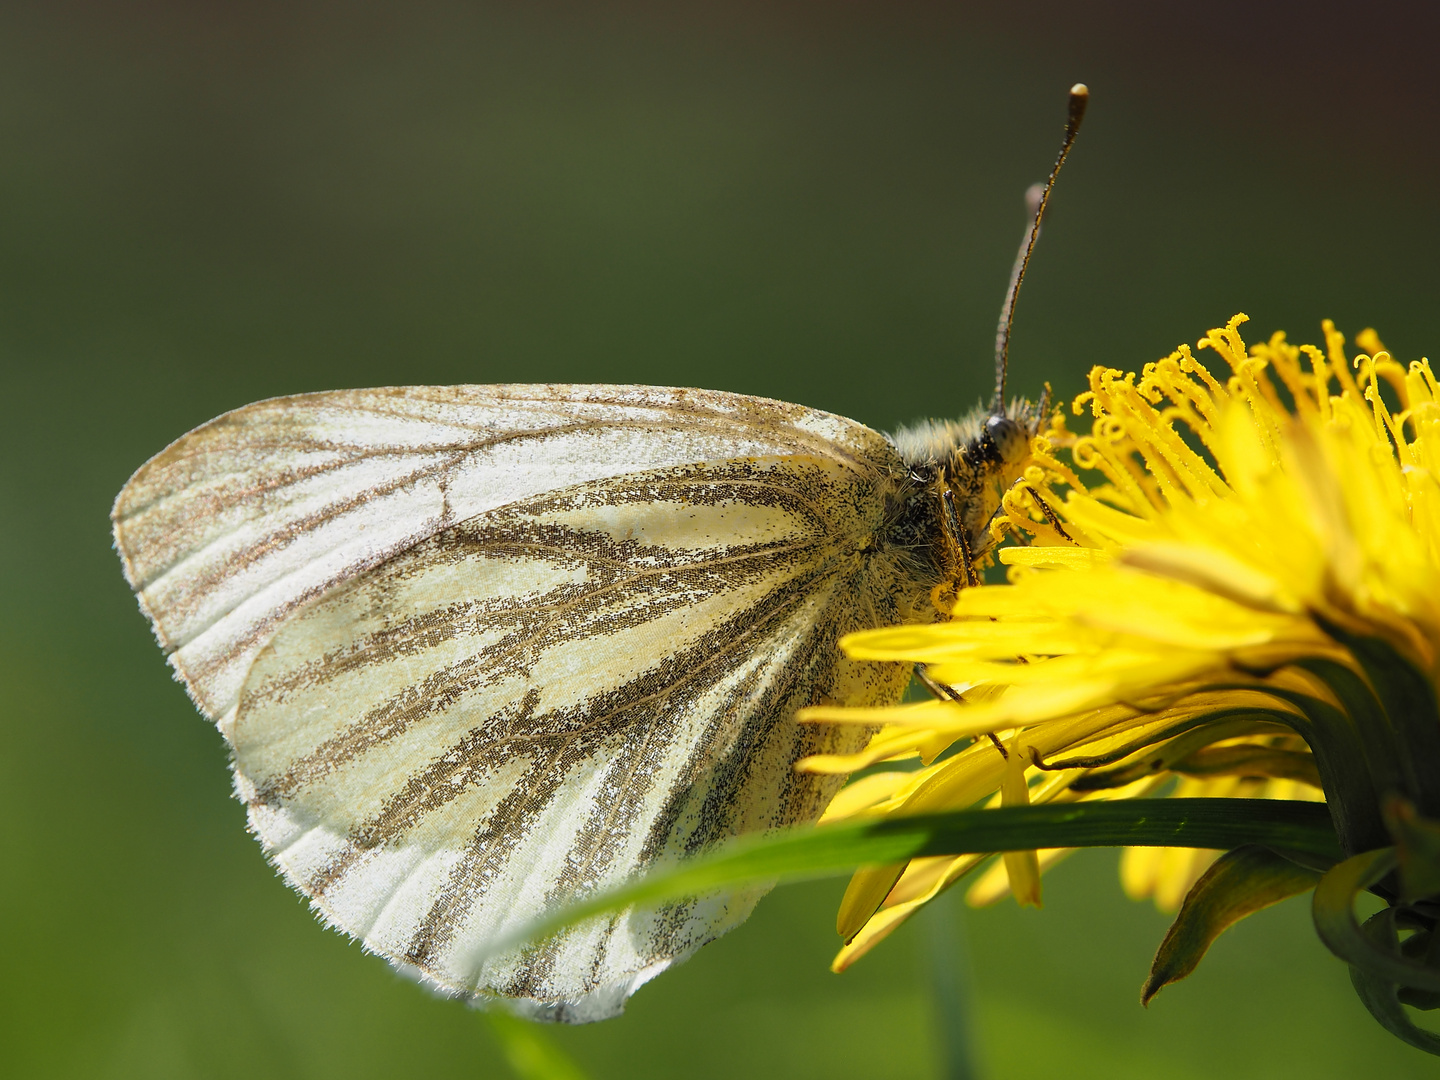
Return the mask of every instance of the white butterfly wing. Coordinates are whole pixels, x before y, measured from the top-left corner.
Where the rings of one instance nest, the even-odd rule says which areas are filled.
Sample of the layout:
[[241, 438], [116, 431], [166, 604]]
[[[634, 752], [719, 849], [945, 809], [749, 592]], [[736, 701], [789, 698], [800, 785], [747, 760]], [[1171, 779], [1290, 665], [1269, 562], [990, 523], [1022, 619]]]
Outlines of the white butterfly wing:
[[193, 697], [237, 747], [237, 786], [272, 857], [333, 923], [450, 991], [530, 1000], [540, 1012], [573, 1021], [611, 1015], [643, 980], [743, 919], [762, 890], [587, 924], [535, 950], [494, 958], [493, 944], [579, 893], [614, 884], [659, 858], [696, 851], [735, 833], [814, 819], [832, 794], [827, 781], [792, 773], [798, 755], [843, 750], [863, 732], [796, 726], [793, 711], [815, 701], [881, 702], [899, 697], [907, 672], [841, 659], [834, 642], [845, 631], [897, 619], [914, 586], [899, 559], [873, 544], [903, 469], [884, 437], [846, 419], [784, 403], [713, 392], [635, 387], [515, 386], [344, 391], [260, 402], [198, 428], [141, 468], [117, 499], [113, 520], [126, 572]]
[[845, 661], [835, 642], [846, 631], [899, 617], [893, 563], [865, 549], [881, 524], [888, 477], [820, 458], [793, 456], [687, 466], [592, 482], [478, 515], [385, 562], [293, 615], [260, 653], [243, 687], [234, 732], [239, 789], [271, 857], [329, 921], [450, 992], [520, 999], [537, 1015], [575, 1021], [611, 1016], [642, 981], [743, 920], [764, 889], [594, 920], [555, 940], [497, 957], [493, 946], [579, 895], [618, 884], [660, 858], [690, 854], [739, 833], [815, 819], [833, 794], [833, 780], [793, 772], [800, 755], [859, 749], [868, 731], [795, 724], [796, 709], [820, 701], [880, 702], [897, 699], [909, 677], [904, 667]]
[[543, 491], [637, 470], [740, 456], [809, 453], [849, 463], [897, 464], [882, 436], [841, 417], [780, 402], [710, 391], [624, 386], [515, 385], [395, 388], [317, 393], [263, 401], [226, 414], [184, 436], [139, 469], [117, 498], [113, 512], [117, 548], [162, 646], [202, 711], [228, 733], [239, 688], [259, 648], [298, 606], [454, 523]]

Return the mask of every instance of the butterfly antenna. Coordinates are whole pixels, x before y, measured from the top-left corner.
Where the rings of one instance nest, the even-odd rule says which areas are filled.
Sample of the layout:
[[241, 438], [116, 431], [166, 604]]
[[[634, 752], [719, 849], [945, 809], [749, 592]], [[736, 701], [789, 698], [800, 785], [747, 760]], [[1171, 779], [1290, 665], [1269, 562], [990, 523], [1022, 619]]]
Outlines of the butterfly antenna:
[[1031, 186], [1025, 193], [1030, 216], [1029, 223], [1012, 271], [996, 334], [996, 390], [991, 405], [991, 414], [1005, 416], [1005, 396], [1009, 343], [1018, 293], [1040, 232], [1043, 215], [1055, 182], [1077, 135], [1088, 102], [1089, 88], [1078, 82], [1070, 89], [1067, 121], [1062, 146], [1046, 183]]

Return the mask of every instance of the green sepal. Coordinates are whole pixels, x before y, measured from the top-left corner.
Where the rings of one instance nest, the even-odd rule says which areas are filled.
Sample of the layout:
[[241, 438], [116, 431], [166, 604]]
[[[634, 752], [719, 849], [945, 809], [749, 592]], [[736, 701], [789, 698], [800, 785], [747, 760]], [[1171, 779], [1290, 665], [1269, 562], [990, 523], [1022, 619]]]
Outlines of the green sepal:
[[[1404, 1005], [1409, 1004], [1422, 1008], [1435, 1008], [1440, 1002], [1434, 992], [1416, 991], [1403, 988], [1366, 968], [1350, 965], [1351, 984], [1369, 1012], [1386, 1030], [1408, 1044], [1435, 1055], [1440, 1055], [1440, 1036], [1416, 1026], [1405, 1012]], [[1404, 950], [1397, 933], [1395, 909], [1386, 909], [1369, 919], [1361, 931], [1377, 950], [1396, 958], [1400, 957]]]
[[1141, 1003], [1147, 1006], [1160, 989], [1191, 974], [1216, 938], [1237, 921], [1266, 907], [1313, 888], [1322, 876], [1317, 871], [1301, 866], [1265, 847], [1249, 844], [1224, 853], [1191, 888], [1157, 952], [1141, 994]]
[[[1358, 714], [1354, 717], [1371, 742], [1379, 742], [1387, 752], [1386, 770], [1396, 773], [1395, 780], [1376, 784], [1384, 792], [1399, 791], [1416, 803], [1421, 813], [1440, 817], [1440, 771], [1433, 767], [1440, 759], [1440, 709], [1433, 681], [1385, 638], [1357, 635], [1321, 620], [1323, 628], [1350, 651], [1362, 668], [1381, 709], [1382, 723], [1365, 725]], [[1383, 774], [1377, 769], [1374, 773], [1378, 781]]]
[[1440, 894], [1440, 823], [1421, 817], [1411, 802], [1397, 797], [1390, 800], [1384, 810], [1385, 822], [1396, 844], [1400, 885], [1400, 901], [1406, 905]]
[[1350, 855], [1388, 845], [1388, 837], [1380, 812], [1380, 792], [1399, 789], [1400, 776], [1389, 734], [1389, 721], [1366, 680], [1344, 664], [1320, 658], [1306, 658], [1295, 664], [1320, 678], [1343, 705], [1343, 711], [1310, 696], [1295, 702], [1306, 712], [1309, 730], [1300, 730], [1314, 754], [1329, 805], [1345, 851]]
[[1440, 991], [1440, 969], [1411, 960], [1401, 952], [1381, 945], [1361, 928], [1355, 917], [1353, 902], [1360, 892], [1380, 884], [1399, 865], [1395, 848], [1383, 848], [1353, 856], [1333, 868], [1323, 876], [1315, 891], [1312, 912], [1317, 931], [1322, 941], [1334, 954], [1372, 979], [1399, 987], [1430, 992]]
[[1313, 755], [1307, 751], [1296, 751], [1251, 744], [1205, 747], [1175, 761], [1170, 767], [1171, 771], [1184, 776], [1206, 777], [1227, 775], [1297, 780], [1319, 789], [1322, 784]]
[[[1263, 693], [1295, 706], [1303, 715], [1276, 712], [1273, 718], [1301, 736], [1310, 747], [1341, 846], [1347, 855], [1387, 845], [1388, 837], [1380, 814], [1375, 771], [1371, 759], [1375, 751], [1360, 734], [1385, 718], [1367, 683], [1348, 666], [1314, 656], [1293, 661], [1293, 666], [1310, 672], [1324, 682], [1344, 706], [1339, 708], [1321, 698], [1273, 684], [1264, 686]], [[1255, 690], [1253, 684], [1223, 682], [1206, 685], [1205, 690]], [[1275, 668], [1258, 668], [1250, 673], [1263, 678]]]
[[1092, 791], [1120, 787], [1170, 769], [1173, 763], [1220, 740], [1289, 729], [1288, 715], [1279, 711], [1267, 712], [1248, 707], [1243, 709], [1226, 708], [1200, 714], [1161, 729], [1147, 732], [1142, 738], [1098, 755], [1074, 754], [1036, 765], [1048, 771], [1076, 768], [1089, 770], [1071, 783], [1072, 791]]

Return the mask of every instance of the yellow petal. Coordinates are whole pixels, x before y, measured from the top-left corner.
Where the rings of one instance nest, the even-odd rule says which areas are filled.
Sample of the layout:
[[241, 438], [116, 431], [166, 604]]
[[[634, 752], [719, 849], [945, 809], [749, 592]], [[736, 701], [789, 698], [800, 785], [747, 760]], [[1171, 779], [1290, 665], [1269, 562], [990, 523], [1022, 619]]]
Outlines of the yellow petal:
[[911, 776], [910, 772], [886, 771], [871, 774], [851, 782], [838, 793], [828, 806], [818, 822], [824, 824], [853, 816], [882, 802], [894, 794]]
[[[1036, 851], [1004, 852], [1003, 861], [1008, 877], [1012, 895], [1021, 906], [1041, 907], [1041, 892], [1040, 869]], [[1026, 779], [1029, 749], [1021, 744], [1022, 732], [1017, 731], [1009, 746], [1009, 755], [1001, 782], [1002, 806], [1030, 806], [1029, 788]]]

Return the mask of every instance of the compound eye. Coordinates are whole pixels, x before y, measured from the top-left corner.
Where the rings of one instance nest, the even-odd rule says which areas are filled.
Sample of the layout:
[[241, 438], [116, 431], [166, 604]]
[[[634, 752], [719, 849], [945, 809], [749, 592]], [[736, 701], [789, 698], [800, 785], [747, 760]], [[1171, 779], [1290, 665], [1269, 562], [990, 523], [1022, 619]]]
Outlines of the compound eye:
[[990, 416], [986, 422], [985, 432], [1004, 462], [1008, 464], [1017, 464], [1027, 456], [1029, 451], [1029, 439], [1024, 429], [1013, 420], [1003, 416]]

